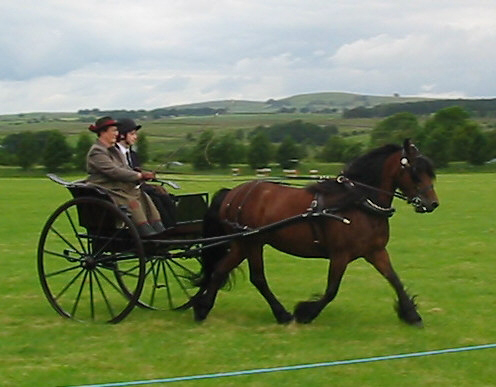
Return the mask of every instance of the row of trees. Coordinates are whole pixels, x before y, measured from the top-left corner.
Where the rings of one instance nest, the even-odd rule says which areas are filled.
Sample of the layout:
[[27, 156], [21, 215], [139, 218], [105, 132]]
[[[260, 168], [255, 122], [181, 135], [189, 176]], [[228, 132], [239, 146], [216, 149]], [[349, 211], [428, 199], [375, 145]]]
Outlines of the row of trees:
[[294, 140], [299, 143], [305, 142], [309, 144], [320, 145], [324, 143], [330, 136], [338, 134], [338, 129], [336, 125], [331, 125], [323, 126], [298, 120], [288, 122], [275, 124], [268, 127], [264, 126], [259, 126], [252, 131], [251, 136], [255, 136], [260, 133], [265, 133], [271, 142], [279, 143], [289, 136]]
[[[36, 132], [27, 131], [8, 135], [3, 139], [0, 150], [0, 164], [5, 165], [16, 165], [20, 166], [24, 169], [28, 169], [38, 164], [43, 165], [49, 172], [54, 172], [60, 169], [75, 169], [79, 171], [86, 171], [86, 155], [94, 140], [88, 133], [81, 133], [74, 147], [69, 144], [65, 135], [57, 130], [49, 130]], [[148, 146], [146, 137], [143, 133], [140, 137], [137, 144], [141, 160], [146, 163], [148, 156]]]
[[[181, 161], [191, 162], [195, 169], [208, 169], [215, 166], [226, 167], [233, 164], [246, 163], [255, 169], [268, 166], [272, 162], [276, 162], [284, 169], [296, 167], [298, 161], [308, 157], [308, 148], [313, 147], [317, 150], [312, 154], [316, 159], [326, 162], [347, 162], [366, 151], [366, 145], [343, 137], [334, 126], [320, 126], [298, 120], [266, 127], [257, 127], [251, 132], [246, 140], [237, 130], [216, 137], [212, 130], [203, 131], [194, 145], [174, 154]], [[444, 167], [451, 161], [466, 161], [476, 166], [496, 157], [496, 131], [482, 131], [478, 124], [470, 119], [469, 113], [461, 107], [455, 106], [442, 109], [434, 114], [421, 125], [417, 116], [411, 113], [397, 113], [379, 122], [371, 132], [369, 148], [389, 143], [402, 143], [405, 138], [412, 138], [424, 154], [430, 157], [438, 167]], [[62, 168], [74, 168], [85, 171], [86, 155], [93, 141], [88, 133], [82, 133], [74, 146], [70, 145], [63, 134], [58, 131], [41, 131], [16, 133], [4, 137], [0, 151], [0, 164], [9, 165], [19, 165], [26, 170], [36, 164], [43, 164], [49, 172]], [[148, 161], [148, 144], [145, 133], [140, 133], [137, 149], [142, 162]], [[157, 161], [164, 162], [164, 155], [160, 155]]]
[[[337, 127], [324, 127], [299, 121], [293, 121], [285, 124], [279, 124], [269, 127], [258, 127], [249, 135], [249, 144], [245, 145], [231, 134], [216, 139], [212, 131], [204, 131], [191, 154], [194, 167], [198, 169], [206, 169], [218, 165], [225, 167], [233, 163], [247, 163], [253, 168], [264, 167], [275, 160], [283, 168], [294, 168], [296, 161], [308, 157], [307, 146], [317, 144], [324, 144], [315, 155], [318, 160], [326, 162], [348, 162], [363, 153], [367, 147], [362, 143], [346, 139], [337, 133]], [[412, 138], [424, 154], [431, 158], [437, 167], [446, 167], [450, 161], [465, 161], [474, 165], [480, 165], [496, 157], [496, 130], [483, 132], [477, 122], [470, 120], [469, 112], [458, 106], [440, 109], [421, 125], [416, 115], [404, 112], [393, 115], [379, 122], [371, 132], [370, 148], [390, 143], [401, 144], [405, 138]]]
[[197, 169], [208, 169], [217, 165], [221, 167], [226, 167], [235, 163], [247, 163], [252, 169], [267, 167], [271, 161], [275, 161], [283, 168], [287, 169], [295, 167], [301, 159], [307, 156], [305, 145], [296, 143], [292, 136], [288, 135], [278, 144], [272, 142], [267, 132], [256, 129], [250, 136], [249, 142], [246, 146], [239, 138], [230, 133], [223, 135], [219, 137], [215, 137], [212, 130], [203, 131], [198, 141], [190, 153], [193, 166]]
[[380, 122], [371, 133], [371, 146], [375, 146], [390, 142], [400, 143], [405, 138], [413, 138], [423, 153], [432, 159], [437, 167], [446, 167], [450, 161], [466, 161], [474, 165], [480, 165], [496, 157], [496, 130], [488, 131], [483, 131], [475, 121], [470, 120], [470, 115], [466, 110], [458, 106], [453, 106], [440, 110], [434, 114], [421, 126], [417, 117], [411, 113], [398, 113]]
[[[50, 171], [55, 171], [65, 164], [69, 163], [73, 160], [77, 165], [79, 156], [77, 147], [74, 151], [67, 141], [65, 136], [61, 132], [55, 130], [51, 131], [42, 131], [33, 133], [29, 131], [7, 135], [3, 140], [0, 155], [0, 162], [5, 165], [19, 165], [24, 169], [28, 169], [36, 164], [42, 164]], [[90, 146], [91, 142], [87, 135]]]
[[[424, 115], [431, 114], [443, 109], [448, 108], [453, 106], [453, 100], [448, 99], [444, 100], [431, 100], [412, 102], [401, 103], [383, 104], [370, 107], [362, 106], [344, 110], [343, 114], [343, 118], [360, 118], [387, 117], [396, 114], [406, 112], [418, 115]], [[482, 117], [496, 117], [496, 99], [458, 99], [455, 104], [475, 116]]]

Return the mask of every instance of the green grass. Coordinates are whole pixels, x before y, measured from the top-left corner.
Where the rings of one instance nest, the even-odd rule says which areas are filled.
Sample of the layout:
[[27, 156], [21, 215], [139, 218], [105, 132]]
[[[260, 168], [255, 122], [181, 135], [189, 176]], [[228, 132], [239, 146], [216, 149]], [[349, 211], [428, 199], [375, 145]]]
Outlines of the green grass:
[[[41, 228], [55, 208], [70, 198], [66, 190], [44, 178], [0, 178], [1, 191], [0, 254], [2, 261], [0, 332], [0, 378], [2, 386], [63, 386], [140, 380], [370, 357], [492, 343], [496, 342], [495, 305], [496, 297], [494, 253], [496, 246], [496, 211], [493, 204], [496, 181], [496, 174], [444, 174], [439, 176], [436, 186], [441, 202], [441, 207], [432, 214], [418, 215], [404, 202], [396, 202], [397, 213], [391, 220], [391, 239], [389, 248], [395, 268], [412, 294], [418, 294], [419, 310], [424, 319], [425, 329], [413, 328], [400, 322], [393, 311], [394, 295], [386, 281], [361, 259], [349, 266], [337, 297], [312, 324], [280, 326], [276, 324], [265, 302], [246, 278], [247, 270], [238, 273], [236, 287], [230, 292], [221, 291], [213, 311], [203, 324], [194, 323], [191, 312], [155, 312], [137, 309], [118, 325], [83, 324], [63, 319], [52, 310], [42, 293], [36, 270], [36, 246]], [[340, 386], [494, 386], [496, 350], [489, 350], [353, 365], [178, 383], [172, 386], [270, 386], [283, 384], [291, 386], [321, 386], [333, 384]], [[326, 261], [296, 259], [266, 248], [267, 275], [272, 289], [290, 309], [298, 302], [324, 290], [327, 267]], [[203, 176], [190, 181], [181, 181], [183, 192], [214, 191], [221, 187], [237, 184], [229, 178]]]

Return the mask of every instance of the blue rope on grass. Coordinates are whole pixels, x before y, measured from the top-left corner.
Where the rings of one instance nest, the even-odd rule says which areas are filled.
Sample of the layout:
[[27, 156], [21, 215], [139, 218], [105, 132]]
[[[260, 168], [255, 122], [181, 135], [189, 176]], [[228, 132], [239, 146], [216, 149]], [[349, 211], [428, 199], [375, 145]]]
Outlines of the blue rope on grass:
[[75, 386], [71, 387], [114, 387], [133, 386], [151, 384], [199, 380], [235, 376], [259, 374], [265, 373], [296, 370], [356, 364], [399, 359], [411, 358], [428, 356], [485, 349], [496, 348], [496, 344], [487, 344], [485, 345], [480, 345], [447, 349], [402, 354], [365, 358], [347, 360], [307, 364], [288, 366], [237, 371], [196, 375], [158, 379], [126, 382], [121, 382], [98, 384]]

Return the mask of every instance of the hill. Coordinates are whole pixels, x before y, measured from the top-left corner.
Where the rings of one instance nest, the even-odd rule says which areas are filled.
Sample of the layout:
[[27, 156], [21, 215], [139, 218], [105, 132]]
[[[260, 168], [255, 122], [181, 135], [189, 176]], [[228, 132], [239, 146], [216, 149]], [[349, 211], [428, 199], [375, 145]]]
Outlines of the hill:
[[337, 92], [324, 92], [322, 93], [316, 93], [302, 94], [280, 99], [270, 99], [266, 101], [229, 100], [211, 101], [171, 106], [163, 109], [173, 109], [177, 110], [192, 109], [212, 109], [232, 114], [247, 113], [266, 113], [287, 112], [292, 110], [305, 112], [341, 112], [346, 109], [350, 109], [358, 107], [371, 107], [383, 104], [403, 103], [425, 101], [432, 99], [417, 97], [385, 96], [376, 96]]

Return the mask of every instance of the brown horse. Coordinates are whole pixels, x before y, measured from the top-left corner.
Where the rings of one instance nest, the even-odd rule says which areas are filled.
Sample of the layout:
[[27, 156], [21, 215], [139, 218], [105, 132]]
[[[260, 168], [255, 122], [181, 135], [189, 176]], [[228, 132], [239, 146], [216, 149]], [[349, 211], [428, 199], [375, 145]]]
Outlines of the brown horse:
[[[393, 196], [398, 196], [413, 204], [417, 212], [431, 212], [440, 204], [432, 184], [435, 176], [432, 164], [409, 140], [405, 140], [403, 146], [387, 145], [371, 151], [348, 165], [342, 175], [335, 179], [326, 179], [303, 189], [276, 183], [258, 180], [245, 183], [231, 190], [223, 189], [215, 195], [204, 221], [204, 237], [220, 236], [245, 230], [245, 237], [233, 239], [229, 244], [205, 249], [202, 256], [203, 275], [199, 291], [191, 300], [196, 320], [204, 320], [213, 307], [218, 290], [226, 281], [230, 272], [244, 260], [248, 259], [250, 280], [269, 304], [278, 323], [286, 323], [295, 318], [297, 322], [310, 323], [336, 295], [347, 264], [362, 256], [377, 269], [389, 282], [396, 292], [398, 298], [397, 311], [399, 318], [410, 324], [423, 325], [413, 300], [406, 292], [399, 278], [393, 269], [386, 247], [389, 237], [389, 218], [395, 210], [391, 207]], [[287, 311], [270, 290], [264, 272], [263, 247], [266, 243], [279, 250], [299, 257], [322, 257], [330, 260], [327, 288], [323, 296], [316, 300], [301, 302], [295, 308], [294, 315]], [[285, 227], [276, 227], [259, 233], [260, 228], [294, 217], [300, 214], [307, 214], [300, 221]], [[331, 213], [340, 217], [341, 221], [325, 215]], [[402, 193], [394, 192], [398, 187]]]

